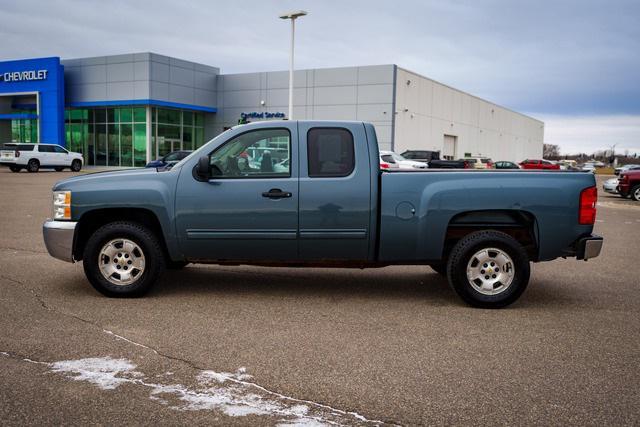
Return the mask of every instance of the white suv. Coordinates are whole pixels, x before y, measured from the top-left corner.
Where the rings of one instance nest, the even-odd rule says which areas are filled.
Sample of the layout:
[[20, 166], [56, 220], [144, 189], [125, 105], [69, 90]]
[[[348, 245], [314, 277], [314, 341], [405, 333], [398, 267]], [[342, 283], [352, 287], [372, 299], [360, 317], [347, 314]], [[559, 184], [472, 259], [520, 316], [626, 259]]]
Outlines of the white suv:
[[16, 143], [7, 143], [0, 152], [0, 165], [9, 167], [12, 172], [19, 172], [24, 168], [29, 172], [36, 172], [41, 168], [53, 168], [57, 171], [61, 171], [65, 168], [69, 168], [76, 173], [81, 170], [83, 162], [83, 158], [81, 153], [71, 152], [58, 145], [50, 144]]

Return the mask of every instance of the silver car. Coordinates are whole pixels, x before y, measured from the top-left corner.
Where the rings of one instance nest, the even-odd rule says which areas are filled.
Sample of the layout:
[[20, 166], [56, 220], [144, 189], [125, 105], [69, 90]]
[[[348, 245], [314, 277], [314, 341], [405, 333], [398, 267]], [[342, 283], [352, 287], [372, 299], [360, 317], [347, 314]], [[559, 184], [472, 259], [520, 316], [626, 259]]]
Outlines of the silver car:
[[617, 185], [618, 187], [618, 178], [610, 178], [603, 183], [603, 190], [608, 193], [614, 194], [618, 194]]

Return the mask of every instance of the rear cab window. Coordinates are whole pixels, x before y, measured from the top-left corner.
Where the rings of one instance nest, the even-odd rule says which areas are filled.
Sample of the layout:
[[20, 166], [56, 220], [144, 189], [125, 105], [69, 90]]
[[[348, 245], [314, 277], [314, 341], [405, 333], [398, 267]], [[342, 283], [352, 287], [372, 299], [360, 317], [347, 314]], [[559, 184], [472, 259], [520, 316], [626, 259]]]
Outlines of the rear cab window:
[[350, 175], [355, 169], [355, 161], [354, 138], [350, 131], [344, 128], [336, 128], [328, 127], [326, 128], [313, 128], [308, 131], [307, 136], [308, 173], [310, 178], [337, 177], [345, 177]]

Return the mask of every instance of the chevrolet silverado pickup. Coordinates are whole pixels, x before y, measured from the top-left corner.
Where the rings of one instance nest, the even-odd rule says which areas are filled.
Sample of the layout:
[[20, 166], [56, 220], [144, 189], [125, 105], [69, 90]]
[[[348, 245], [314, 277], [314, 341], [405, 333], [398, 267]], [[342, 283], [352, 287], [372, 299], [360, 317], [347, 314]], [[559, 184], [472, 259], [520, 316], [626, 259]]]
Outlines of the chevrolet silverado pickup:
[[237, 126], [222, 133], [171, 168], [100, 172], [59, 181], [53, 188], [53, 218], [43, 224], [44, 241], [51, 256], [70, 262], [82, 261], [87, 279], [98, 291], [108, 296], [140, 296], [154, 284], [165, 268], [180, 268], [189, 263], [246, 264], [269, 266], [313, 266], [362, 268], [395, 265], [429, 265], [439, 274], [446, 275], [455, 292], [471, 306], [494, 308], [510, 305], [524, 292], [529, 280], [531, 262], [549, 261], [562, 256], [585, 260], [599, 255], [603, 240], [592, 233], [596, 214], [596, 191], [594, 175], [580, 172], [545, 172], [481, 170], [415, 170], [381, 171], [379, 164], [379, 150], [374, 127], [370, 123], [334, 121], [270, 121]]

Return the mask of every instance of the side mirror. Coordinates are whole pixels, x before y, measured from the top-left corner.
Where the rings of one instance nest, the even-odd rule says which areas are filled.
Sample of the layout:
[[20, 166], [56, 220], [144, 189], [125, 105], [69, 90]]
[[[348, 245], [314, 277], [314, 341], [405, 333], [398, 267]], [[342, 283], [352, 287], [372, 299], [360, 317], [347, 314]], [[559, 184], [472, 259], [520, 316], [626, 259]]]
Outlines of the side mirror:
[[209, 156], [203, 156], [199, 158], [195, 171], [198, 178], [202, 181], [208, 181], [211, 177], [210, 161]]

